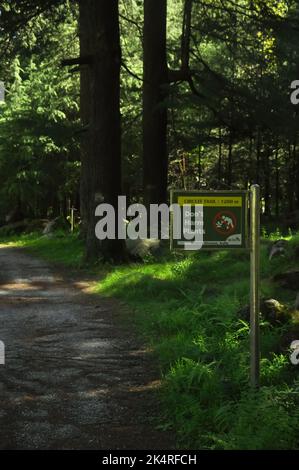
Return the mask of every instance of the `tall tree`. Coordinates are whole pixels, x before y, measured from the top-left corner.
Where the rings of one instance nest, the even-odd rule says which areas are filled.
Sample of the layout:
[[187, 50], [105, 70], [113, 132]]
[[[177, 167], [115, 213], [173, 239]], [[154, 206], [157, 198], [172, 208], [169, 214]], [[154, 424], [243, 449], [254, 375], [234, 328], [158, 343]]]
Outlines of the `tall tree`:
[[80, 59], [85, 58], [85, 63], [80, 66], [80, 113], [82, 128], [80, 135], [81, 161], [80, 190], [80, 213], [82, 226], [81, 227], [81, 233], [86, 239], [90, 213], [89, 208], [89, 202], [91, 198], [90, 175], [90, 160], [92, 153], [90, 134], [90, 123], [92, 99], [90, 86], [92, 69], [90, 59], [92, 55], [93, 39], [90, 33], [92, 25], [91, 24], [93, 19], [90, 13], [92, 9], [92, 0], [80, 0], [79, 5], [79, 28], [80, 50]]
[[167, 91], [168, 75], [166, 53], [166, 32], [167, 0], [144, 0], [144, 7], [143, 68], [143, 183], [145, 204], [166, 202], [167, 192], [167, 172], [168, 166], [167, 143], [167, 107], [165, 101], [167, 97]]
[[79, 7], [80, 58], [66, 59], [63, 65], [71, 65], [80, 64], [80, 83], [81, 133], [81, 164], [80, 205], [82, 221], [82, 231], [86, 241], [86, 260], [95, 260], [100, 254], [105, 258], [118, 260], [124, 258], [124, 242], [116, 238], [112, 240], [97, 240], [95, 232], [96, 221], [95, 210], [100, 203], [108, 203], [114, 207], [117, 221], [117, 207], [118, 197], [121, 193], [121, 134], [120, 111], [120, 77], [121, 55], [118, 8], [118, 0], [80, 0]]
[[[82, 178], [83, 207], [86, 212], [87, 227], [86, 234], [86, 259], [94, 259], [101, 253], [105, 258], [122, 259], [124, 252], [124, 244], [122, 240], [107, 240], [99, 241], [95, 235], [95, 228], [96, 222], [95, 209], [98, 204], [103, 202], [111, 204], [114, 208], [117, 216], [117, 205], [118, 197], [121, 193], [121, 135], [120, 112], [120, 76], [121, 56], [118, 11], [118, 0], [91, 0], [81, 2], [80, 10], [81, 18], [81, 38], [83, 42], [81, 52], [88, 55], [81, 57], [81, 66], [88, 63], [90, 68], [87, 78], [82, 74], [81, 104], [83, 104], [83, 124], [88, 126], [86, 137], [88, 141], [83, 144], [83, 167]], [[89, 121], [87, 125], [87, 114], [89, 114]], [[86, 95], [87, 104], [83, 103]]]
[[170, 84], [186, 81], [193, 93], [196, 93], [190, 68], [190, 52], [191, 24], [193, 0], [184, 0], [181, 41], [180, 48], [180, 64], [177, 70], [169, 69], [167, 63], [167, 0], [144, 0], [143, 65], [143, 192], [146, 206], [152, 203], [162, 203], [167, 201], [168, 163], [167, 138], [167, 121], [169, 90]]

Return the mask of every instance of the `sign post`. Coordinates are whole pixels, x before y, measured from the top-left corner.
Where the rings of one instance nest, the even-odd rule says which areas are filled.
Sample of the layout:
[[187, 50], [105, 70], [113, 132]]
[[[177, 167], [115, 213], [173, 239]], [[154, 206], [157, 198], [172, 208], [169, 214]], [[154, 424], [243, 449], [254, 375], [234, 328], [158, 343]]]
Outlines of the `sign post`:
[[77, 209], [73, 207], [71, 207], [71, 231], [73, 234], [74, 230], [74, 213]]
[[[171, 195], [171, 204], [179, 207], [181, 229], [179, 238], [174, 238], [174, 222], [172, 213], [171, 249], [186, 250], [188, 245], [188, 241], [185, 235], [184, 228], [191, 231], [202, 230], [202, 242], [201, 249], [208, 250], [228, 249], [233, 250], [250, 250], [250, 385], [255, 389], [259, 388], [260, 372], [259, 316], [260, 309], [260, 186], [252, 185], [249, 191], [190, 191], [172, 190]], [[202, 211], [202, 220], [198, 221], [195, 216], [199, 206]], [[248, 229], [248, 209], [250, 205], [250, 237]], [[184, 216], [183, 207], [190, 207]], [[183, 218], [189, 214], [190, 220]]]
[[250, 193], [250, 218], [251, 216], [250, 231], [251, 235], [250, 240], [251, 245], [250, 248], [250, 351], [251, 349], [250, 380], [251, 385], [254, 389], [259, 387], [260, 371], [260, 354], [259, 331], [260, 298], [260, 187], [257, 185], [252, 185]]

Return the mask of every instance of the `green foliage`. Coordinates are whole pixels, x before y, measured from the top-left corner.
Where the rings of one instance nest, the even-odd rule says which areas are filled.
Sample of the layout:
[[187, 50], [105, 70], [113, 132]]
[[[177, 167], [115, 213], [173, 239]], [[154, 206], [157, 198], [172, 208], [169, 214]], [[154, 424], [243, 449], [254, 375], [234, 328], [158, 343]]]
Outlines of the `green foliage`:
[[[60, 63], [65, 54], [74, 55], [78, 54], [78, 41], [74, 40], [76, 36], [76, 17], [71, 7], [63, 7], [67, 12], [64, 17], [64, 21], [53, 28], [52, 19], [42, 15], [32, 20], [30, 26], [31, 36], [24, 49], [19, 50], [11, 61], [5, 77], [6, 95], [6, 103], [0, 107], [0, 222], [4, 221], [5, 216], [17, 208], [23, 217], [35, 217], [46, 216], [50, 206], [56, 215], [65, 205], [68, 198], [75, 200], [78, 192], [79, 174], [78, 167], [79, 163], [78, 144], [75, 138], [75, 131], [78, 126], [79, 111], [78, 104], [78, 91], [79, 85], [78, 76], [71, 76], [66, 69], [61, 67]], [[43, 33], [51, 39], [40, 48], [41, 37]]]

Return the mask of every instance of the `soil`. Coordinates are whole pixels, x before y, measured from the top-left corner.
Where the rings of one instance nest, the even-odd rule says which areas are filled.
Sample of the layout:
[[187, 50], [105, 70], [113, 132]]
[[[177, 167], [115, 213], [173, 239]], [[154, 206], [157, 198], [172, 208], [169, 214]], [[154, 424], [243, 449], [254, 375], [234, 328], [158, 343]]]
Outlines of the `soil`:
[[90, 280], [84, 279], [76, 273], [71, 273], [55, 268], [17, 248], [0, 247], [0, 340], [5, 343], [5, 365], [0, 365], [0, 449], [174, 449], [174, 436], [156, 429], [156, 418], [160, 413], [157, 392], [160, 385], [158, 368], [151, 352], [146, 349], [134, 331], [129, 311], [114, 300], [102, 298], [88, 291]]

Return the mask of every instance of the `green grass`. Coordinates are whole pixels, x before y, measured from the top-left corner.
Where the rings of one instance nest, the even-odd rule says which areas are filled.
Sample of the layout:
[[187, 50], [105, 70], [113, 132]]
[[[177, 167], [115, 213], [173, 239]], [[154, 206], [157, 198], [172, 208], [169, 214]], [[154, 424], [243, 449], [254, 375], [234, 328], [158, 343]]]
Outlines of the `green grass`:
[[[282, 339], [293, 326], [291, 319], [288, 324], [274, 326], [263, 320], [261, 324], [261, 340], [262, 350], [261, 373], [262, 386], [259, 392], [254, 392], [248, 387], [249, 365], [249, 324], [238, 317], [238, 310], [249, 302], [249, 254], [242, 252], [217, 251], [212, 253], [201, 252], [194, 254], [168, 254], [159, 260], [149, 259], [144, 263], [109, 268], [96, 288], [96, 292], [106, 296], [113, 296], [124, 300], [136, 312], [132, 316], [140, 332], [157, 354], [163, 377], [161, 395], [164, 411], [161, 427], [174, 429], [178, 437], [178, 446], [205, 449], [294, 449], [299, 447], [299, 392], [298, 369], [289, 362], [288, 351], [282, 348]], [[60, 262], [73, 267], [82, 265], [82, 243], [76, 236], [48, 239], [32, 236], [18, 240], [17, 245], [25, 247], [51, 261]], [[299, 234], [289, 236], [290, 246], [286, 256], [268, 261], [267, 246], [269, 239], [263, 239], [261, 261], [262, 295], [290, 304], [294, 301], [294, 292], [280, 289], [272, 283], [271, 278], [275, 273], [297, 266], [293, 251], [299, 243]]]
[[77, 268], [84, 267], [83, 258], [83, 243], [77, 234], [68, 234], [67, 236], [62, 232], [58, 232], [52, 237], [45, 237], [35, 233], [17, 236], [12, 236], [5, 238], [0, 238], [0, 243], [9, 246], [14, 246], [27, 249], [32, 253], [46, 260], [72, 268]]

